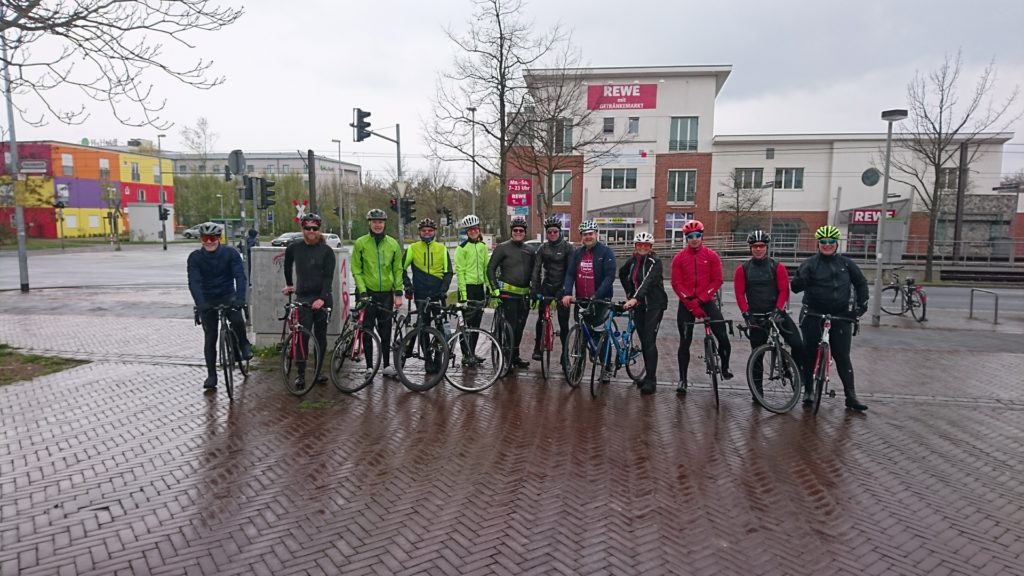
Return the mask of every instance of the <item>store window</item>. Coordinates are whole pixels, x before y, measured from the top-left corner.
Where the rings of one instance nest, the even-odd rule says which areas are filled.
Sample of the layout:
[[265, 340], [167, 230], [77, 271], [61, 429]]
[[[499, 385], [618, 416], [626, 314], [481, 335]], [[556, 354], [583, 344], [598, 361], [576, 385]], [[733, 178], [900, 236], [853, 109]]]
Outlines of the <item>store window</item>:
[[734, 170], [734, 185], [736, 189], [755, 189], [763, 186], [763, 168], [738, 168]]
[[626, 189], [631, 190], [636, 189], [636, 178], [637, 170], [634, 168], [619, 168], [615, 169], [602, 169], [601, 190], [611, 190]]
[[775, 185], [775, 189], [803, 189], [803, 168], [776, 168]]
[[670, 124], [669, 151], [697, 151], [698, 127], [698, 117], [673, 117]]
[[694, 212], [668, 212], [665, 217], [665, 233], [666, 242], [671, 244], [684, 242], [685, 238], [682, 231], [683, 227], [687, 221], [692, 220], [694, 216]]
[[553, 203], [560, 204], [567, 204], [571, 202], [572, 188], [572, 173], [569, 171], [557, 171], [552, 174], [552, 179], [550, 189], [553, 194]]
[[670, 203], [687, 203], [691, 204], [695, 202], [696, 170], [668, 170], [668, 182], [667, 201]]

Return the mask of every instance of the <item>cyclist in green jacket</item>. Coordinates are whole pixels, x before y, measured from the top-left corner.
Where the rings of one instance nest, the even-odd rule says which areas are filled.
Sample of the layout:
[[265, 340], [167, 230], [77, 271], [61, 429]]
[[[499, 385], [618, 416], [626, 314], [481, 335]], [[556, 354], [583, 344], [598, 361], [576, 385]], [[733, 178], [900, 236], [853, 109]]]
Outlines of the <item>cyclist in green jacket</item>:
[[[486, 300], [488, 292], [487, 268], [489, 261], [489, 254], [480, 230], [480, 219], [475, 215], [467, 215], [460, 221], [460, 227], [465, 229], [467, 238], [455, 250], [455, 272], [458, 284], [458, 295], [460, 301], [472, 300], [477, 301]], [[476, 328], [480, 326], [483, 312], [482, 308], [471, 308], [465, 312], [465, 322], [468, 327]], [[472, 350], [476, 349], [476, 333], [471, 333], [469, 345]]]
[[[432, 323], [434, 314], [426, 305], [427, 301], [434, 301], [444, 303], [454, 273], [450, 254], [443, 243], [435, 241], [436, 225], [431, 218], [424, 218], [419, 223], [419, 241], [411, 244], [404, 257], [403, 270], [411, 268], [411, 281], [407, 276], [404, 280], [406, 298], [414, 298], [421, 316], [420, 321], [428, 325]], [[436, 359], [430, 358], [425, 363], [425, 369], [428, 374], [435, 373], [443, 367], [436, 363]]]
[[381, 354], [383, 364], [382, 375], [393, 378], [397, 373], [390, 363], [390, 355], [386, 351], [391, 342], [392, 316], [385, 310], [401, 308], [403, 302], [402, 253], [397, 241], [385, 233], [387, 215], [385, 211], [374, 208], [365, 215], [369, 223], [370, 232], [356, 240], [353, 246], [350, 265], [355, 282], [357, 299], [362, 296], [367, 296], [377, 305], [366, 307], [363, 328], [367, 332], [363, 340], [368, 371], [373, 358], [372, 338], [367, 334], [375, 328], [385, 349]]

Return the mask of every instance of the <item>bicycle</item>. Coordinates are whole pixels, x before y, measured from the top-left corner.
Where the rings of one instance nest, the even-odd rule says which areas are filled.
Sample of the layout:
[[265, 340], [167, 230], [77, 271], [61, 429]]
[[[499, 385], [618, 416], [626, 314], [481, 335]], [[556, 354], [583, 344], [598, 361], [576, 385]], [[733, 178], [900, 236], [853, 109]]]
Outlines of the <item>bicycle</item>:
[[821, 338], [818, 347], [812, 376], [812, 380], [814, 384], [812, 414], [817, 415], [822, 395], [826, 394], [831, 398], [835, 398], [835, 391], [828, 388], [830, 378], [829, 376], [831, 364], [830, 341], [830, 331], [833, 320], [850, 322], [854, 324], [853, 335], [857, 334], [859, 330], [859, 320], [855, 318], [849, 318], [826, 314], [819, 314], [807, 312], [808, 316], [822, 318], [823, 325]]
[[[373, 330], [367, 331], [363, 329], [365, 314], [368, 307], [383, 308], [369, 297], [365, 296], [359, 299], [344, 321], [341, 331], [333, 347], [330, 369], [330, 377], [336, 388], [343, 393], [355, 393], [370, 384], [379, 370], [383, 354], [379, 335]], [[370, 338], [370, 359], [365, 356], [364, 343], [366, 338]], [[382, 309], [384, 313], [395, 313], [393, 309]], [[370, 365], [365, 368], [365, 362], [369, 359]]]
[[611, 305], [611, 301], [586, 298], [573, 298], [576, 305], [574, 312], [575, 325], [570, 329], [566, 340], [567, 344], [565, 353], [566, 359], [564, 370], [566, 380], [570, 387], [575, 388], [581, 383], [586, 364], [588, 353], [592, 363], [596, 362], [597, 344], [592, 333], [592, 328], [581, 318], [591, 306], [600, 304]]
[[[465, 326], [464, 313], [467, 309], [482, 309], [488, 304], [486, 300], [458, 303], [445, 307], [435, 319], [435, 326], [439, 325], [447, 340], [449, 358], [442, 372], [446, 381], [456, 389], [466, 392], [480, 392], [492, 386], [499, 376], [504, 361], [499, 343], [491, 333], [483, 329]], [[456, 321], [456, 330], [451, 334], [448, 326], [448, 319], [453, 317]]]
[[[285, 308], [285, 314], [278, 320], [283, 320], [282, 333], [278, 348], [282, 353], [281, 369], [287, 391], [297, 397], [308, 393], [319, 374], [322, 363], [322, 352], [315, 337], [309, 328], [301, 324], [299, 317], [299, 308], [311, 308], [311, 304], [293, 301], [292, 295], [289, 295]], [[321, 309], [329, 321], [331, 309], [323, 306]]]
[[541, 373], [542, 379], [547, 380], [551, 374], [550, 365], [551, 354], [555, 337], [559, 336], [560, 332], [554, 330], [553, 325], [551, 307], [557, 305], [558, 297], [538, 296], [537, 298], [540, 308], [540, 340], [539, 351], [541, 355]]
[[512, 324], [505, 316], [504, 303], [512, 299], [528, 300], [528, 295], [520, 295], [508, 293], [501, 293], [497, 298], [497, 303], [492, 320], [491, 334], [496, 338], [499, 344], [503, 362], [499, 377], [506, 377], [511, 370], [513, 357], [514, 335]]
[[750, 317], [758, 320], [747, 325], [739, 325], [741, 333], [748, 337], [748, 331], [756, 329], [768, 331], [768, 341], [754, 349], [748, 359], [746, 368], [747, 382], [753, 396], [758, 403], [769, 411], [780, 414], [788, 412], [799, 402], [801, 387], [800, 370], [789, 352], [784, 348], [780, 328], [774, 313], [751, 313]]
[[916, 321], [921, 322], [925, 321], [927, 296], [923, 286], [916, 284], [914, 277], [908, 277], [901, 283], [898, 271], [904, 268], [903, 266], [892, 268], [890, 281], [882, 290], [880, 298], [880, 307], [886, 314], [902, 316], [909, 311]]
[[705, 332], [704, 347], [704, 358], [706, 366], [706, 372], [711, 378], [715, 399], [716, 409], [720, 404], [719, 393], [719, 378], [722, 374], [721, 359], [718, 353], [718, 345], [711, 329], [711, 325], [717, 323], [723, 323], [727, 325], [730, 335], [734, 335], [732, 320], [713, 320], [708, 316], [704, 316], [689, 324], [695, 325], [703, 323]]
[[234, 331], [230, 326], [226, 312], [230, 310], [239, 310], [239, 308], [222, 304], [214, 307], [218, 316], [218, 364], [223, 374], [225, 386], [229, 399], [233, 401], [234, 383], [234, 369], [235, 365], [242, 374], [243, 380], [248, 378], [249, 371], [249, 360], [242, 358], [239, 344]]
[[[416, 300], [417, 310], [412, 312], [410, 303], [407, 314], [399, 317], [399, 321], [395, 325], [395, 335], [392, 347], [393, 361], [398, 377], [409, 390], [420, 392], [432, 389], [444, 376], [444, 371], [450, 356], [448, 345], [441, 331], [426, 322], [430, 310], [443, 311], [443, 305], [434, 299]], [[410, 319], [413, 315], [417, 316], [416, 325], [412, 330], [405, 332], [412, 325]]]
[[[624, 310], [623, 303], [612, 305], [596, 348], [596, 358], [600, 361], [592, 363], [590, 387], [591, 395], [595, 399], [599, 394], [601, 384], [607, 384], [620, 368], [625, 367], [628, 375], [634, 382], [644, 379], [646, 370], [640, 345], [634, 341], [635, 328], [632, 311]], [[618, 329], [615, 317], [627, 316], [626, 329], [622, 331]]]

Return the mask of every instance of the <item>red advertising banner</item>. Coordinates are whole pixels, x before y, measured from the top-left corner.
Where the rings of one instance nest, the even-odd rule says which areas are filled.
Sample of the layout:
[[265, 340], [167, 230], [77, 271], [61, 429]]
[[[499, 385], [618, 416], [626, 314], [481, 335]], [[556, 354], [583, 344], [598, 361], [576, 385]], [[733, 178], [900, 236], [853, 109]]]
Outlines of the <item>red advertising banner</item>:
[[527, 178], [512, 178], [507, 181], [507, 206], [530, 206], [532, 193], [532, 181]]
[[656, 108], [657, 96], [657, 84], [608, 84], [604, 85], [588, 85], [588, 110], [617, 110], [650, 109]]
[[[851, 223], [877, 223], [879, 219], [881, 211], [880, 209], [856, 209], [852, 211]], [[887, 218], [891, 219], [895, 218], [896, 212], [895, 210], [889, 209], [887, 212]]]

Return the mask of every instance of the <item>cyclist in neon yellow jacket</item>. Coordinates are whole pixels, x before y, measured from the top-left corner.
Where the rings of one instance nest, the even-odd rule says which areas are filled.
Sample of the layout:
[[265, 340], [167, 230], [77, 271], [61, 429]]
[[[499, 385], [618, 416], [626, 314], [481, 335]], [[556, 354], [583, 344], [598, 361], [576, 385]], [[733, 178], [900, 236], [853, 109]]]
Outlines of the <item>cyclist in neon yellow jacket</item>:
[[[363, 328], [365, 332], [363, 343], [366, 354], [367, 369], [372, 371], [371, 364], [373, 360], [372, 347], [373, 342], [368, 333], [375, 328], [385, 349], [391, 343], [392, 316], [385, 311], [393, 307], [398, 310], [402, 305], [403, 280], [401, 250], [397, 241], [385, 233], [387, 212], [374, 208], [366, 214], [370, 232], [356, 240], [353, 246], [351, 258], [351, 269], [356, 285], [357, 298], [367, 296], [377, 305], [367, 307], [364, 314]], [[398, 374], [390, 364], [390, 354], [383, 352], [382, 359], [384, 376], [393, 377]]]
[[[455, 250], [455, 269], [460, 301], [472, 300], [477, 301], [485, 300], [489, 292], [487, 274], [489, 255], [487, 247], [483, 240], [480, 228], [480, 219], [475, 215], [466, 215], [459, 224], [466, 230], [467, 239]], [[476, 328], [480, 326], [483, 312], [482, 308], [469, 308], [463, 313], [467, 327]], [[477, 335], [474, 331], [469, 337], [469, 347], [476, 351]], [[468, 348], [463, 355], [473, 360]]]
[[[416, 299], [420, 320], [429, 326], [433, 321], [433, 310], [423, 305], [429, 300], [444, 302], [453, 276], [453, 268], [450, 254], [444, 244], [435, 241], [436, 225], [432, 219], [425, 218], [419, 222], [419, 241], [412, 244], [405, 254], [403, 272], [410, 267], [412, 271], [411, 284], [406, 277], [404, 283], [407, 297]], [[442, 368], [438, 363], [439, 358], [426, 358], [425, 369], [428, 374], [435, 373]]]

